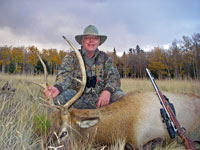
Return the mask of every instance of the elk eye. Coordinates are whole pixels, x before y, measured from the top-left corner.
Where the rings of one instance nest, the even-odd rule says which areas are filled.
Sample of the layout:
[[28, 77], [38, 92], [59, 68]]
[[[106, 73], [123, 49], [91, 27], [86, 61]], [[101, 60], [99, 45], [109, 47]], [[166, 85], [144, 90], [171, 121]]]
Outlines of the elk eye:
[[62, 133], [60, 137], [61, 138], [65, 137], [67, 134], [67, 132], [65, 131], [63, 132]]

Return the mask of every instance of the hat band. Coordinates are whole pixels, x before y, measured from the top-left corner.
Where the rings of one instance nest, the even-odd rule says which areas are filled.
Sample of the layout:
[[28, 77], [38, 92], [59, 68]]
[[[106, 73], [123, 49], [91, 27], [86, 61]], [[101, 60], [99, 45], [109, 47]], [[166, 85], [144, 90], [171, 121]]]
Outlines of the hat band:
[[101, 36], [101, 35], [94, 33], [84, 33], [83, 36], [86, 35], [90, 35]]

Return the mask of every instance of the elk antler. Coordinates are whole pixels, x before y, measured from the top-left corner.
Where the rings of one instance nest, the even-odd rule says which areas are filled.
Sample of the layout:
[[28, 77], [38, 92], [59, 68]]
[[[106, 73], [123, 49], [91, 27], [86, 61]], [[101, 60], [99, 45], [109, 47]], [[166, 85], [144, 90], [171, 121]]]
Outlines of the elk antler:
[[[32, 83], [37, 85], [44, 89], [47, 88], [48, 90], [48, 86], [47, 77], [48, 75], [46, 66], [39, 54], [36, 52], [36, 54], [40, 61], [42, 65], [44, 70], [45, 84], [41, 84], [36, 82], [31, 81], [27, 81], [28, 83]], [[60, 109], [60, 107], [56, 106], [54, 103], [52, 95], [50, 95], [49, 98], [49, 103], [48, 101], [44, 101], [50, 105], [50, 107], [54, 108], [57, 107], [55, 108]]]
[[47, 69], [45, 64], [38, 53], [36, 51], [36, 54], [40, 61], [43, 67], [44, 71], [45, 80], [45, 84], [41, 84], [33, 81], [27, 81], [27, 82], [35, 84], [39, 86], [44, 89], [48, 86], [47, 79], [48, 74], [47, 73]]
[[[82, 81], [76, 78], [72, 78], [74, 79], [80, 83], [81, 85], [80, 89], [79, 90], [76, 95], [67, 102], [63, 107], [68, 109], [82, 94], [85, 88], [86, 84], [86, 73], [85, 69], [84, 62], [80, 53], [71, 43], [70, 41], [65, 38], [65, 36], [62, 37], [65, 39], [75, 52], [79, 61], [79, 63], [82, 75]], [[45, 85], [47, 89], [48, 87], [47, 78], [48, 72], [47, 74], [47, 69], [45, 64], [38, 53], [36, 53], [39, 59], [42, 64], [44, 71], [45, 80], [45, 84], [41, 84], [34, 82], [31, 81], [31, 83], [38, 85], [43, 88], [45, 89]], [[53, 102], [53, 98], [50, 94], [50, 103], [49, 101], [50, 106], [55, 106]], [[28, 82], [30, 82], [29, 80]]]
[[[45, 84], [44, 86], [44, 84], [34, 83], [36, 84], [44, 88], [45, 88], [46, 85], [47, 90], [48, 89], [48, 85], [47, 78], [48, 75], [46, 66], [42, 59], [38, 53], [36, 53], [39, 59], [42, 64], [44, 71]], [[50, 95], [49, 100], [49, 105], [51, 106], [55, 106], [52, 95]]]
[[44, 71], [45, 85], [48, 86], [47, 80], [48, 72], [47, 74], [47, 69], [45, 64], [41, 58], [38, 53], [36, 53], [39, 59], [42, 64]]
[[79, 63], [82, 75], [82, 81], [78, 79], [74, 78], [76, 80], [81, 84], [81, 86], [79, 90], [75, 96], [67, 102], [64, 106], [65, 108], [69, 108], [82, 94], [85, 88], [86, 84], [86, 73], [85, 69], [84, 62], [80, 53], [79, 50], [74, 47], [68, 39], [67, 40], [65, 36], [62, 37], [65, 39], [75, 52], [79, 61]]

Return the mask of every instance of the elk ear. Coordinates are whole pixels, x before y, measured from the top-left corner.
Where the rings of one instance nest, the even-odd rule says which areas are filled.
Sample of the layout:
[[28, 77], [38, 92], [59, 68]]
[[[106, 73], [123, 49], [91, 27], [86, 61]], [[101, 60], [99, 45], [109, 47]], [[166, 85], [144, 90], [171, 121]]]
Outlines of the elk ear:
[[95, 125], [99, 122], [99, 118], [98, 117], [95, 117], [91, 118], [81, 118], [78, 122], [79, 127], [82, 128], [89, 128]]

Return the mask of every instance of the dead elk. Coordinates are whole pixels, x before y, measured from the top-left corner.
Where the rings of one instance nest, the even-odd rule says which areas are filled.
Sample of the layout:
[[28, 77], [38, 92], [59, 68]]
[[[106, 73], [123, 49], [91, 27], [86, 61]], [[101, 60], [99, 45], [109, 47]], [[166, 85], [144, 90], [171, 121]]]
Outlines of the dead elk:
[[[128, 143], [137, 148], [142, 146], [149, 142], [159, 138], [166, 140], [169, 139], [169, 135], [165, 126], [160, 116], [160, 104], [156, 94], [153, 92], [145, 92], [147, 93], [135, 92], [129, 93], [118, 101], [107, 106], [96, 109], [85, 109], [81, 110], [73, 108], [69, 109], [69, 108], [81, 95], [85, 87], [86, 81], [86, 75], [84, 66], [83, 61], [81, 55], [77, 49], [71, 45], [71, 43], [67, 40], [66, 40], [72, 47], [77, 55], [81, 69], [82, 75], [82, 81], [78, 79], [74, 79], [80, 82], [81, 87], [77, 94], [67, 103], [63, 107], [60, 106], [60, 110], [55, 117], [56, 118], [51, 128], [51, 131], [47, 139], [47, 145], [52, 144], [51, 142], [60, 146], [61, 143], [67, 144], [72, 138], [71, 134], [75, 140], [84, 140], [91, 141], [94, 143], [100, 143], [109, 144], [113, 143], [115, 138], [122, 137], [125, 139], [125, 143]], [[200, 125], [200, 118], [199, 120], [200, 112], [200, 98], [195, 96], [169, 93], [164, 93], [170, 100], [174, 105], [176, 109], [177, 118], [182, 126], [186, 128], [187, 132], [191, 131]], [[45, 71], [45, 75], [46, 84], [47, 86], [47, 71]], [[42, 63], [45, 70], [46, 66]], [[38, 56], [42, 62], [42, 60], [39, 55]]]
[[[82, 140], [91, 141], [91, 140], [95, 143], [99, 143], [110, 144], [115, 142], [114, 140], [119, 137], [125, 139], [126, 143], [128, 143], [136, 147], [140, 147], [144, 145], [150, 141], [160, 138], [165, 140], [169, 140], [169, 135], [160, 115], [160, 109], [161, 105], [157, 99], [157, 95], [153, 92], [149, 92], [143, 93], [138, 92], [134, 93], [130, 93], [128, 94], [120, 100], [107, 106], [98, 109], [82, 110], [73, 108], [69, 110], [60, 111], [58, 116], [56, 118], [58, 119], [52, 127], [57, 130], [57, 135], [61, 143], [68, 143], [72, 138], [68, 135], [73, 135], [74, 140]], [[200, 109], [200, 98], [194, 96], [179, 94], [165, 93], [174, 105], [176, 109], [177, 118], [182, 126], [186, 128], [187, 133], [191, 131], [200, 126]], [[54, 138], [54, 143], [57, 143], [57, 139]], [[93, 138], [95, 139], [88, 139]]]

